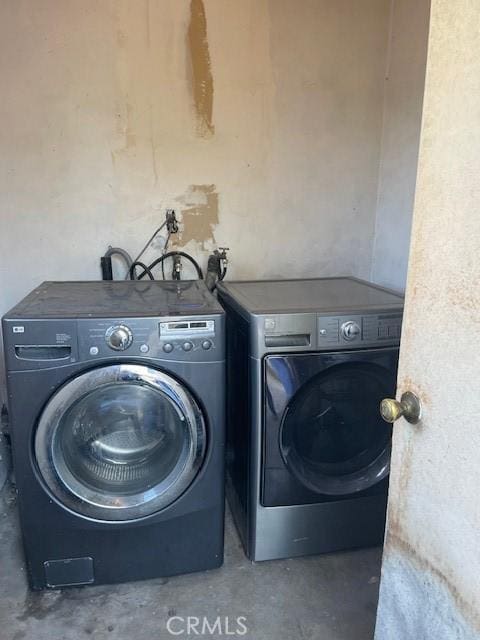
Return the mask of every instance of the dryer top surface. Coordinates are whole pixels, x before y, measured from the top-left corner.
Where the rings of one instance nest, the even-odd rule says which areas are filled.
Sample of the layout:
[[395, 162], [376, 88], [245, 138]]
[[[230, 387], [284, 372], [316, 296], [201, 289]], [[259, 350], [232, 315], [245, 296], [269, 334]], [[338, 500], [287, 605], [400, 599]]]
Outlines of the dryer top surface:
[[224, 313], [221, 307], [202, 281], [85, 281], [63, 282], [44, 282], [6, 314], [5, 318], [29, 318], [33, 319], [52, 318], [91, 318], [179, 316], [186, 316]]
[[222, 282], [218, 284], [219, 293], [231, 298], [247, 312], [255, 314], [278, 314], [310, 312], [324, 313], [333, 312], [367, 312], [371, 309], [397, 309], [403, 307], [403, 297], [371, 283], [349, 277], [310, 279]]

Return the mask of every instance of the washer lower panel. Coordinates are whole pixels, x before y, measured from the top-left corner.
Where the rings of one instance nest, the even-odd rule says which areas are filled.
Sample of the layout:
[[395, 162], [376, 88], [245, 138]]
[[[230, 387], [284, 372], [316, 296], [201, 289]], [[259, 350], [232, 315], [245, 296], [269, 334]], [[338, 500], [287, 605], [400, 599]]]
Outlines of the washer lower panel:
[[33, 589], [54, 588], [87, 584], [105, 584], [168, 576], [217, 568], [223, 563], [223, 506], [189, 513], [155, 524], [124, 528], [89, 528], [70, 530], [66, 536], [64, 531], [54, 526], [47, 528], [48, 536], [37, 528], [24, 526], [24, 540], [28, 553], [28, 569], [30, 584]]

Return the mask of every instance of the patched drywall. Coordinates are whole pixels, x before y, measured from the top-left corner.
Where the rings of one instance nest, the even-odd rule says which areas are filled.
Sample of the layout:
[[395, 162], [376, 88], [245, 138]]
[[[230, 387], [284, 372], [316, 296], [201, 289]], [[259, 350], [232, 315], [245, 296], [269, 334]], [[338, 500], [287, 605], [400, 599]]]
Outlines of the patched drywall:
[[215, 238], [215, 230], [219, 222], [219, 195], [216, 191], [216, 186], [212, 184], [210, 185], [191, 185], [184, 197], [177, 198], [181, 205], [181, 223], [179, 233], [171, 238], [172, 245], [177, 246], [184, 246], [191, 242], [196, 242], [201, 244], [202, 248], [207, 249], [209, 245], [212, 247], [216, 245]]
[[479, 152], [480, 146], [480, 30], [480, 5], [466, 0], [432, 0], [426, 83], [405, 312], [397, 394], [410, 389], [419, 396], [422, 406], [422, 420], [416, 427], [401, 419], [395, 424], [384, 566], [382, 572], [376, 640], [468, 640], [480, 637], [480, 502], [478, 498], [480, 435], [478, 420], [480, 413], [479, 352], [474, 338], [480, 330], [480, 218], [478, 211], [480, 192]]
[[430, 0], [392, 0], [390, 36], [385, 83], [385, 100], [382, 142], [382, 151], [378, 181], [378, 198], [376, 210], [376, 228], [372, 265], [371, 280], [404, 292], [406, 282], [418, 156], [427, 49]]
[[[371, 263], [381, 130], [384, 73], [388, 31], [389, 0], [121, 0], [71, 2], [18, 0], [0, 3], [0, 77], [2, 84], [0, 144], [0, 213], [3, 230], [0, 239], [0, 312], [4, 311], [44, 279], [87, 279], [100, 277], [99, 258], [110, 245], [126, 247], [134, 256], [164, 217], [165, 208], [175, 208], [182, 223], [179, 238], [173, 240], [206, 266], [208, 252], [219, 245], [230, 247], [230, 277], [241, 278], [322, 276], [349, 273], [368, 278]], [[162, 239], [143, 256], [147, 262], [157, 257]], [[184, 277], [195, 276], [186, 263]]]

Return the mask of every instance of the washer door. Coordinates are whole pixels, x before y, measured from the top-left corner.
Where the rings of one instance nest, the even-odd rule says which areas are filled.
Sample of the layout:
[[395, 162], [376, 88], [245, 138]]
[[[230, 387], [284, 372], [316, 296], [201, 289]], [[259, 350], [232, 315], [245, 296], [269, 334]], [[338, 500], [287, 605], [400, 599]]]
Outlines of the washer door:
[[280, 432], [280, 447], [286, 465], [302, 484], [312, 491], [328, 495], [350, 494], [367, 489], [388, 475], [391, 449], [391, 430], [382, 420], [379, 413], [380, 400], [392, 390], [389, 372], [375, 365], [357, 362], [333, 366], [302, 385], [289, 403], [282, 420]]
[[91, 370], [66, 383], [50, 400], [41, 415], [35, 437], [34, 449], [39, 471], [51, 491], [60, 502], [82, 515], [103, 521], [122, 521], [143, 517], [165, 508], [183, 494], [195, 477], [205, 456], [206, 444], [206, 426], [200, 409], [192, 395], [169, 375], [143, 365], [119, 364]]

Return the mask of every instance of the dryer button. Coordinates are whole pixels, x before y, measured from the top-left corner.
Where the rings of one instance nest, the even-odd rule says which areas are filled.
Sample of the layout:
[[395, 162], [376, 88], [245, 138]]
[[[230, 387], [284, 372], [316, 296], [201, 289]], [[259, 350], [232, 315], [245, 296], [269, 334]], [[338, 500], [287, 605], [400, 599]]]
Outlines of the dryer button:
[[193, 346], [192, 342], [186, 341], [188, 342], [184, 342], [182, 346], [182, 349], [187, 352], [192, 350]]
[[167, 353], [171, 353], [172, 352], [174, 348], [173, 344], [169, 343], [165, 343], [163, 346], [163, 351]]
[[140, 347], [140, 352], [144, 354], [149, 352], [149, 346], [146, 344], [142, 344]]
[[90, 355], [94, 356], [98, 355], [99, 351], [99, 348], [96, 346], [92, 346], [89, 351]]
[[206, 340], [202, 342], [202, 347], [204, 350], [208, 350], [212, 347], [212, 343], [210, 340]]

